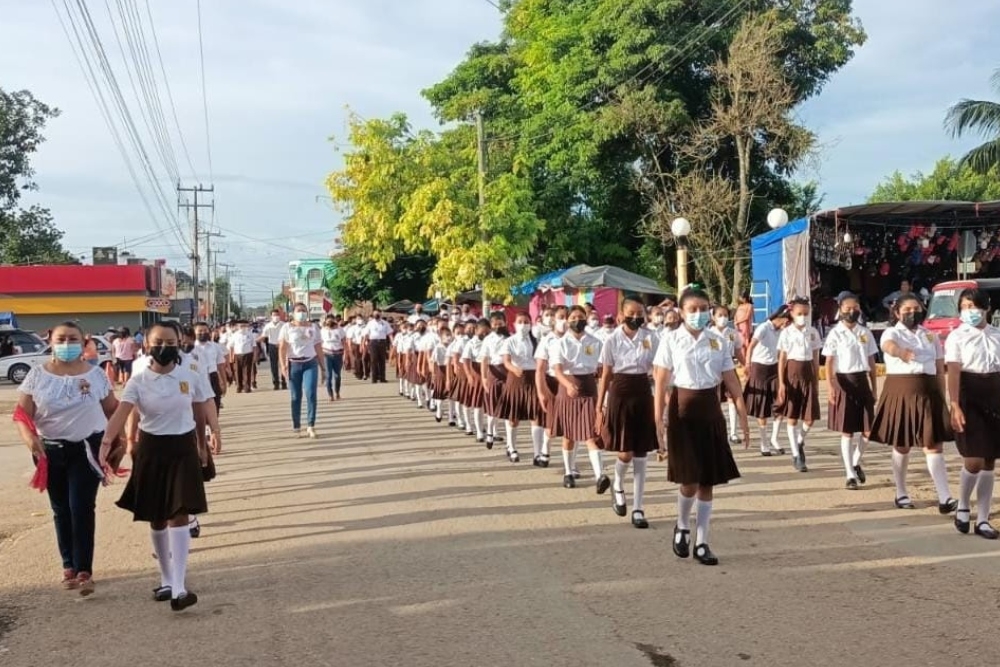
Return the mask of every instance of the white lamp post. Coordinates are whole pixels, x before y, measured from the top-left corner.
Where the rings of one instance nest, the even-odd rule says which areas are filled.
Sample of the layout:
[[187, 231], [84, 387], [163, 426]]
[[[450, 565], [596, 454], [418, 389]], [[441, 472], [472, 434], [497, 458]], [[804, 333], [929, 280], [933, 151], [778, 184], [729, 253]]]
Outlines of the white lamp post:
[[789, 221], [788, 213], [783, 209], [779, 208], [775, 208], [768, 213], [767, 222], [771, 229], [778, 229], [786, 225]]
[[688, 262], [686, 237], [690, 234], [691, 228], [690, 222], [686, 218], [680, 217], [673, 220], [671, 224], [671, 233], [675, 237], [677, 257], [676, 259], [677, 267], [677, 287], [678, 291], [682, 291], [688, 283], [687, 266]]

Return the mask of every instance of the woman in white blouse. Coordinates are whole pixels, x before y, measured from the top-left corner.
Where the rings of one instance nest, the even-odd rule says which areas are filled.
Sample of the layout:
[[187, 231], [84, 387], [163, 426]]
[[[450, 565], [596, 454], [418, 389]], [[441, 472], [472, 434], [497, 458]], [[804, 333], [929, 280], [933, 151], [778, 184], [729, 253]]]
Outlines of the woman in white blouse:
[[[867, 479], [861, 464], [866, 440], [871, 428], [877, 391], [876, 359], [877, 349], [873, 334], [859, 322], [861, 313], [859, 301], [855, 295], [846, 295], [839, 302], [839, 323], [828, 334], [822, 352], [826, 359], [826, 378], [829, 392], [828, 429], [841, 434], [841, 453], [846, 476], [846, 489], [857, 490]], [[856, 436], [859, 442], [855, 449], [853, 443]]]
[[500, 351], [502, 344], [509, 334], [504, 313], [497, 312], [492, 314], [489, 320], [492, 331], [485, 338], [477, 360], [480, 366], [481, 381], [484, 392], [484, 411], [487, 417], [486, 424], [486, 448], [491, 450], [498, 436], [499, 406], [500, 398], [506, 378], [507, 373]]
[[478, 360], [485, 339], [490, 329], [490, 325], [488, 319], [480, 319], [474, 326], [474, 333], [466, 344], [461, 356], [462, 366], [466, 376], [467, 387], [466, 402], [471, 411], [475, 430], [476, 440], [479, 444], [485, 442], [485, 433], [483, 415], [483, 410], [485, 403], [485, 395]]
[[717, 565], [719, 561], [709, 548], [708, 541], [714, 487], [739, 477], [740, 473], [733, 458], [719, 401], [719, 383], [725, 383], [731, 396], [735, 396], [745, 441], [749, 440], [746, 410], [742, 399], [731, 348], [725, 338], [707, 329], [711, 318], [708, 295], [701, 290], [689, 289], [680, 296], [680, 309], [685, 323], [676, 330], [663, 335], [653, 363], [655, 380], [654, 405], [656, 425], [667, 423], [666, 442], [669, 481], [679, 484], [678, 517], [673, 539], [673, 553], [682, 559], [691, 555], [689, 522], [692, 508], [696, 505], [696, 527], [694, 557], [702, 565]]
[[329, 401], [341, 400], [342, 375], [346, 334], [335, 317], [327, 314], [321, 333], [322, 347], [325, 364], [326, 379], [325, 384]]
[[900, 296], [893, 307], [892, 314], [896, 324], [883, 333], [880, 343], [885, 356], [886, 378], [875, 412], [870, 440], [892, 446], [892, 467], [896, 490], [894, 506], [901, 509], [916, 509], [906, 488], [906, 477], [911, 447], [924, 448], [927, 467], [934, 482], [938, 497], [940, 514], [949, 514], [957, 508], [958, 502], [950, 496], [946, 466], [942, 450], [943, 442], [953, 439], [945, 398], [945, 381], [943, 351], [939, 337], [921, 326], [925, 312], [922, 302], [915, 294]]
[[572, 454], [578, 444], [584, 443], [587, 448], [595, 479], [597, 494], [604, 494], [612, 484], [610, 478], [604, 474], [595, 422], [597, 402], [597, 389], [596, 374], [600, 363], [601, 343], [596, 337], [586, 332], [587, 322], [587, 311], [579, 306], [574, 306], [569, 311], [567, 322], [569, 331], [559, 339], [549, 362], [560, 385], [555, 401], [556, 419], [555, 430], [564, 436], [563, 460], [564, 464], [564, 488], [575, 488], [575, 481]]
[[160, 586], [154, 589], [153, 596], [156, 601], [170, 600], [173, 611], [180, 611], [198, 602], [197, 594], [186, 590], [186, 572], [190, 545], [189, 516], [208, 512], [196, 431], [196, 421], [202, 417], [211, 429], [213, 445], [217, 446], [219, 429], [214, 410], [213, 393], [206, 377], [181, 365], [180, 338], [176, 327], [161, 323], [149, 327], [148, 336], [149, 368], [131, 378], [123, 392], [121, 403], [110, 420], [101, 444], [100, 457], [103, 465], [116, 435], [121, 433], [129, 414], [136, 408], [139, 415], [139, 440], [133, 460], [134, 469], [117, 505], [131, 512], [134, 521], [148, 522], [161, 576]]
[[533, 465], [539, 466], [545, 435], [544, 427], [541, 423], [542, 413], [535, 385], [535, 363], [534, 355], [538, 342], [531, 330], [530, 316], [524, 312], [516, 316], [514, 334], [503, 341], [499, 351], [507, 374], [500, 398], [498, 410], [500, 418], [504, 420], [508, 458], [513, 463], [519, 462], [519, 457], [516, 446], [517, 429], [521, 421], [530, 421], [533, 450]]
[[959, 307], [962, 326], [948, 336], [945, 346], [945, 362], [947, 366], [952, 425], [958, 449], [963, 457], [958, 503], [953, 524], [960, 533], [968, 534], [971, 522], [971, 495], [974, 487], [977, 495], [977, 513], [974, 529], [975, 534], [995, 541], [1000, 533], [988, 523], [995, 480], [995, 463], [1000, 454], [1000, 347], [1000, 330], [986, 323], [990, 305], [988, 294], [978, 289], [966, 289], [959, 296]]
[[811, 324], [811, 310], [808, 300], [799, 298], [789, 304], [793, 323], [782, 330], [778, 340], [778, 382], [777, 411], [787, 420], [787, 433], [793, 456], [793, 465], [798, 472], [807, 472], [804, 438], [813, 424], [820, 416], [818, 382], [819, 352], [822, 346], [822, 341], [818, 332]]
[[[541, 339], [536, 347], [535, 356], [536, 367], [535, 382], [540, 407], [543, 413], [543, 422], [545, 433], [542, 450], [536, 465], [548, 468], [551, 440], [556, 437], [562, 437], [561, 433], [556, 432], [557, 424], [555, 406], [555, 399], [559, 389], [559, 383], [550, 364], [555, 349], [568, 329], [568, 307], [558, 306], [552, 309], [552, 330]], [[569, 441], [563, 438], [563, 450], [570, 451], [571, 463], [571, 473], [576, 480], [580, 476], [575, 464], [575, 449]]]
[[[791, 316], [787, 306], [782, 305], [764, 322], [757, 326], [749, 343], [745, 355], [748, 365], [746, 385], [743, 389], [743, 398], [749, 415], [756, 418], [760, 431], [760, 452], [762, 456], [783, 455], [784, 451], [779, 445], [778, 435], [781, 421], [775, 410], [778, 388], [778, 357], [777, 344], [781, 330], [790, 324]], [[767, 422], [770, 418], [774, 420], [771, 433], [767, 434]]]
[[302, 303], [296, 303], [293, 308], [292, 319], [283, 327], [279, 336], [279, 364], [283, 378], [287, 381], [290, 392], [292, 422], [294, 436], [301, 437], [301, 409], [304, 394], [307, 406], [307, 435], [311, 438], [317, 438], [315, 429], [317, 405], [317, 391], [319, 381], [325, 381], [325, 367], [323, 363], [322, 337], [318, 327], [309, 320], [307, 307]]
[[[84, 334], [76, 323], [67, 322], [52, 328], [50, 340], [52, 357], [42, 365], [32, 368], [18, 389], [20, 395], [15, 413], [19, 433], [35, 460], [47, 459], [48, 477], [46, 488], [53, 513], [57, 542], [63, 565], [63, 588], [78, 589], [81, 595], [89, 595], [94, 591], [93, 568], [95, 529], [95, 506], [98, 489], [105, 477], [104, 469], [98, 462], [100, 443], [106, 428], [107, 418], [118, 406], [106, 372], [82, 359]], [[27, 424], [33, 420], [37, 433]]]
[[[613, 485], [613, 510], [620, 518], [627, 515], [624, 478], [631, 463], [633, 469], [633, 509], [631, 520], [633, 527], [644, 529], [649, 525], [644, 514], [644, 492], [649, 452], [658, 449], [658, 437], [654, 415], [654, 403], [649, 380], [656, 348], [656, 334], [644, 325], [645, 321], [643, 304], [635, 299], [624, 299], [619, 317], [622, 323], [607, 339], [602, 348], [600, 360], [602, 370], [597, 395], [596, 415], [605, 450], [617, 452]], [[605, 395], [608, 402], [604, 410]]]

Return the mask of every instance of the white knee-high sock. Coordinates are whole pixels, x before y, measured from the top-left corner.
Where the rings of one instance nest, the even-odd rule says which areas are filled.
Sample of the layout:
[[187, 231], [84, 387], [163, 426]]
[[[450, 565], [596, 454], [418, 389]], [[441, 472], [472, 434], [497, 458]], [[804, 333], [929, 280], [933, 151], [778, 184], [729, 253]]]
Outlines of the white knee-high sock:
[[543, 428], [543, 433], [544, 435], [542, 443], [541, 454], [543, 456], [548, 457], [550, 453], [551, 437]]
[[853, 456], [852, 463], [854, 467], [860, 466], [867, 446], [867, 440], [863, 434], [856, 434], [857, 441]]
[[892, 452], [892, 468], [896, 489], [896, 498], [908, 497], [906, 485], [906, 477], [909, 459], [909, 453], [903, 454], [894, 448]]
[[423, 407], [424, 401], [424, 391], [425, 385], [417, 385], [416, 390], [416, 397], [418, 406]]
[[995, 472], [992, 470], [983, 470], [978, 474], [977, 493], [977, 523], [988, 522], [990, 514], [992, 497], [995, 483]]
[[856, 477], [853, 468], [852, 446], [853, 437], [849, 435], [845, 435], [841, 434], [841, 448], [842, 458], [846, 473], [847, 479], [852, 479]]
[[780, 425], [781, 425], [780, 419], [774, 419], [772, 423], [771, 437], [770, 440], [772, 444], [777, 448], [779, 442], [778, 438], [779, 438]]
[[712, 501], [697, 500], [696, 505], [696, 533], [695, 546], [703, 544], [707, 544], [708, 540], [710, 523], [712, 508]]
[[800, 443], [804, 441], [804, 440], [811, 428], [811, 425], [803, 421], [799, 423], [798, 428], [798, 438]]
[[435, 417], [439, 419], [443, 419], [443, 408], [442, 401], [437, 401]]
[[590, 449], [588, 453], [590, 461], [594, 474], [595, 479], [600, 478], [603, 473], [603, 467], [602, 463], [601, 450], [597, 449]]
[[487, 437], [492, 439], [496, 437], [496, 423], [497, 419], [493, 416], [487, 415], [487, 420], [486, 418], [487, 425], [486, 427]]
[[963, 466], [960, 473], [959, 498], [958, 511], [967, 511], [971, 509], [971, 499], [973, 491], [977, 484], [980, 473], [974, 473], [970, 472]]
[[403, 394], [405, 389], [404, 385], [405, 383], [403, 379], [399, 379], [398, 384], [399, 382], [399, 392]]
[[616, 491], [624, 491], [624, 478], [627, 472], [629, 463], [616, 458], [613, 486], [612, 488]]
[[156, 556], [161, 576], [161, 587], [167, 587], [172, 586], [172, 574], [169, 538], [167, 529], [160, 530], [151, 530], [151, 539]]
[[[545, 438], [545, 431], [543, 426], [533, 424], [531, 427], [531, 432], [533, 448], [533, 453], [536, 458], [542, 455]], [[545, 452], [547, 456], [547, 448]]]
[[572, 450], [562, 449], [562, 454], [564, 466], [564, 474], [568, 476], [568, 475], [572, 475], [573, 470], [572, 467]]
[[728, 402], [728, 417], [729, 433], [731, 437], [735, 436], [737, 433], [737, 412], [735, 404], [732, 402]]
[[641, 511], [645, 508], [643, 502], [647, 468], [647, 457], [637, 457], [632, 459], [633, 471], [633, 500], [634, 510]]
[[463, 421], [465, 428], [466, 432], [470, 432], [474, 429], [469, 406], [465, 406], [461, 406], [463, 417]]
[[788, 424], [786, 428], [788, 438], [791, 450], [794, 457], [799, 457], [801, 452], [800, 445], [798, 438], [798, 425], [794, 425]]
[[510, 452], [516, 451], [516, 429], [511, 420], [504, 420], [505, 435], [507, 450]]
[[172, 580], [172, 597], [176, 599], [186, 593], [185, 579], [191, 539], [190, 532], [187, 526], [168, 528], [171, 556]]
[[482, 408], [473, 408], [473, 420], [477, 439], [481, 439], [484, 437], [483, 424], [483, 419], [482, 421], [483, 413]]
[[925, 453], [927, 468], [933, 479], [940, 503], [945, 503], [951, 498], [948, 484], [947, 469], [943, 453]]
[[678, 512], [677, 527], [682, 530], [690, 530], [690, 515], [695, 503], [695, 496], [686, 497], [678, 490]]
[[577, 469], [576, 459], [577, 455], [577, 443], [573, 443], [573, 444], [570, 450], [570, 463], [573, 471], [575, 472]]

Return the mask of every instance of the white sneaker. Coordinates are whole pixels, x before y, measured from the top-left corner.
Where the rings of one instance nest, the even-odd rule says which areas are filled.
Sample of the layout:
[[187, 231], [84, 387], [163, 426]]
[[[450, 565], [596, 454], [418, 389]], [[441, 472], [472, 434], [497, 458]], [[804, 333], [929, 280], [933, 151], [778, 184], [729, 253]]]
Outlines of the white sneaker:
[[308, 427], [307, 430], [307, 436], [312, 439], [316, 439], [317, 435], [313, 427]]

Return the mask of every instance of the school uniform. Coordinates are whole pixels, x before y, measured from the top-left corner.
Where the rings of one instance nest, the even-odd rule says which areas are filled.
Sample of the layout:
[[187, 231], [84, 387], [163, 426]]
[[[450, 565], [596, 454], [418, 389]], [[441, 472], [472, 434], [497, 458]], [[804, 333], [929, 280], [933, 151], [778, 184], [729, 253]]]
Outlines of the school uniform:
[[[227, 360], [226, 349], [218, 343], [211, 341], [200, 342], [196, 341], [194, 350], [198, 353], [199, 363], [204, 365], [209, 378], [209, 382], [212, 389], [217, 411], [221, 411], [222, 405], [221, 401], [223, 385], [223, 380], [219, 375], [219, 366], [225, 366]], [[278, 388], [277, 379], [275, 379], [275, 389]]]
[[406, 379], [412, 389], [419, 385], [424, 383], [424, 379], [417, 364], [417, 359], [416, 346], [418, 338], [417, 333], [411, 333], [401, 338], [400, 345], [400, 351], [406, 361]]
[[1000, 459], [1000, 329], [988, 324], [982, 329], [964, 324], [949, 335], [945, 344], [945, 364], [958, 364], [961, 370], [959, 388], [959, 405], [965, 417], [965, 426], [963, 432], [954, 434], [958, 450], [964, 458]]
[[573, 442], [582, 442], [599, 440], [599, 434], [595, 430], [597, 386], [596, 372], [600, 363], [601, 343], [596, 337], [586, 332], [578, 339], [573, 333], [567, 333], [560, 338], [554, 347], [552, 356], [549, 360], [551, 367], [559, 366], [563, 372], [577, 388], [577, 396], [570, 397], [564, 385], [560, 382], [555, 401], [556, 423], [554, 430]]
[[782, 330], [778, 340], [777, 350], [786, 354], [785, 371], [785, 399], [783, 404], [776, 409], [786, 419], [812, 422], [820, 418], [820, 410], [818, 390], [818, 378], [815, 366], [815, 352], [823, 346], [818, 330], [808, 325], [802, 328], [790, 324]]
[[468, 341], [462, 351], [460, 359], [465, 371], [471, 363], [472, 367], [473, 379], [465, 385], [467, 390], [463, 399], [465, 404], [480, 417], [485, 404], [484, 392], [480, 378], [478, 359], [484, 342], [478, 335], [474, 335]]
[[356, 379], [365, 380], [369, 378], [370, 374], [370, 351], [364, 348], [365, 327], [364, 323], [356, 323], [350, 335], [355, 361], [354, 368], [354, 372]]
[[450, 343], [446, 346], [436, 335], [433, 347], [429, 353], [429, 361], [433, 371], [433, 377], [432, 398], [439, 402], [449, 398], [451, 395], [447, 386], [447, 368], [448, 358], [447, 354]]
[[232, 333], [228, 339], [227, 344], [235, 363], [238, 393], [249, 393], [252, 388], [252, 373], [255, 341], [253, 334], [249, 331], [239, 330]]
[[385, 320], [372, 318], [367, 324], [364, 331], [364, 336], [368, 341], [371, 364], [371, 383], [386, 383], [386, 363], [388, 352], [388, 339], [391, 333], [391, 327]]
[[834, 392], [833, 401], [829, 408], [827, 429], [843, 434], [866, 433], [870, 431], [874, 416], [874, 401], [870, 379], [872, 357], [877, 354], [877, 347], [873, 334], [864, 326], [857, 324], [852, 328], [840, 322], [828, 335], [822, 349], [823, 357], [834, 359], [834, 373], [830, 380]]
[[271, 321], [264, 326], [261, 335], [264, 340], [271, 373], [271, 377], [274, 389], [285, 388], [286, 382], [281, 376], [279, 366], [279, 358], [278, 345], [281, 330], [285, 324], [279, 320], [277, 322]]
[[756, 342], [750, 358], [746, 384], [743, 391], [745, 403], [748, 415], [760, 419], [769, 419], [775, 416], [774, 406], [778, 391], [778, 357], [777, 346], [780, 332], [770, 320], [761, 324], [755, 329], [752, 339]]
[[467, 391], [467, 379], [460, 358], [468, 339], [463, 335], [456, 336], [446, 350], [446, 364], [451, 376], [451, 383], [449, 388], [451, 396], [451, 410], [454, 416], [450, 416], [449, 425], [456, 425], [461, 429], [465, 430], [468, 435], [472, 435], [470, 416], [465, 402]]
[[[547, 369], [544, 381], [549, 392], [554, 399], [558, 394], [560, 385], [555, 376], [552, 364], [552, 359], [562, 337], [554, 332], [550, 332], [536, 345], [535, 356], [536, 362], [541, 360], [546, 362]], [[556, 432], [557, 420], [554, 402], [549, 405], [548, 411], [544, 413], [544, 426], [550, 437], [562, 436], [561, 432]]]
[[500, 417], [499, 410], [500, 398], [507, 375], [500, 350], [505, 338], [496, 332], [490, 332], [483, 341], [477, 360], [481, 364], [485, 359], [487, 363], [487, 371], [485, 376], [486, 386], [484, 390], [484, 410], [488, 417], [494, 420]]
[[656, 353], [655, 336], [649, 329], [640, 328], [631, 339], [620, 327], [608, 339], [601, 348], [600, 365], [612, 369], [612, 376], [607, 399], [602, 440], [605, 451], [629, 452], [638, 457], [645, 457], [648, 452], [658, 448], [658, 439], [655, 422], [653, 397], [650, 388], [649, 378]]
[[500, 359], [510, 356], [510, 362], [522, 372], [521, 376], [508, 372], [500, 395], [498, 412], [500, 418], [515, 421], [538, 421], [542, 413], [535, 385], [535, 342], [528, 334], [522, 335], [515, 334], [502, 341], [499, 353]]

